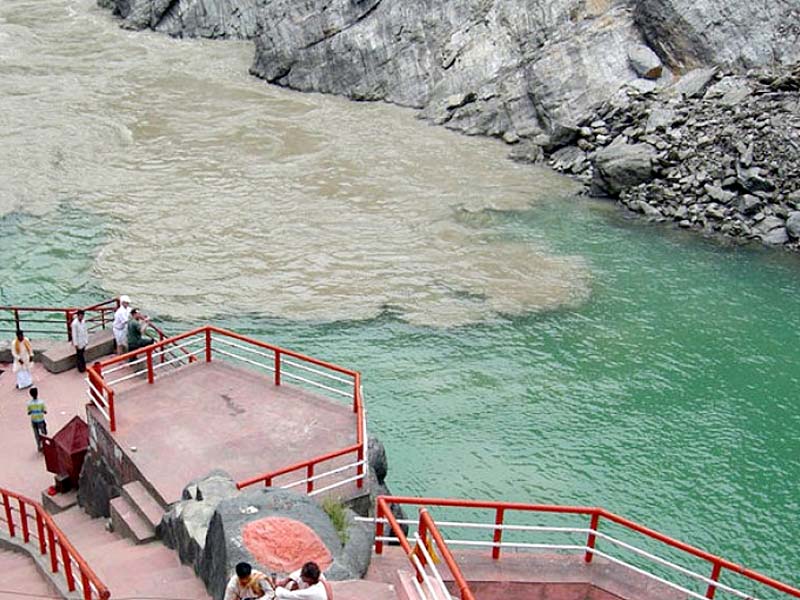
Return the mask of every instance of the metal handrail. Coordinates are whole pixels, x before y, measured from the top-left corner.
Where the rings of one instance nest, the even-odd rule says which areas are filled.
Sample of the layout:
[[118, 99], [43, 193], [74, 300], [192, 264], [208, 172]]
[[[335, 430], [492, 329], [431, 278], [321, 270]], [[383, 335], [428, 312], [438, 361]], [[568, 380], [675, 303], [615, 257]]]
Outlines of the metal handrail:
[[[0, 306], [0, 314], [7, 312], [11, 313], [10, 317], [0, 318], [0, 323], [14, 323], [14, 329], [0, 328], [0, 332], [17, 331], [26, 323], [49, 324], [57, 325], [58, 329], [34, 329], [24, 328], [29, 333], [52, 334], [59, 334], [58, 330], [66, 331], [66, 341], [71, 341], [71, 319], [78, 310], [83, 310], [87, 315], [87, 321], [94, 324], [99, 322], [99, 326], [95, 325], [91, 329], [105, 329], [108, 324], [112, 323], [114, 319], [106, 319], [106, 314], [115, 311], [119, 304], [118, 298], [112, 298], [84, 307], [37, 307], [15, 306]], [[25, 318], [22, 313], [53, 313], [56, 318]]]
[[[508, 502], [390, 496], [380, 496], [378, 500], [376, 510], [376, 534], [375, 553], [382, 554], [384, 542], [391, 538], [384, 537], [384, 525], [388, 522], [398, 539], [402, 533], [399, 523], [387, 508], [392, 504], [414, 505], [428, 507], [436, 506], [472, 509], [486, 509], [495, 511], [495, 525], [451, 522], [439, 522], [445, 526], [494, 529], [492, 542], [477, 542], [461, 540], [448, 540], [451, 545], [479, 545], [492, 547], [491, 559], [498, 560], [502, 547], [532, 547], [537, 545], [521, 543], [506, 543], [501, 541], [502, 531], [511, 527], [503, 525], [505, 513], [511, 511], [569, 514], [589, 516], [591, 521], [588, 529], [526, 527], [514, 525], [514, 529], [549, 530], [561, 530], [571, 533], [588, 533], [585, 545], [538, 545], [561, 549], [583, 549], [585, 563], [590, 563], [595, 554], [675, 588], [685, 589], [598, 550], [595, 547], [598, 537], [670, 569], [708, 584], [705, 595], [689, 592], [693, 597], [712, 599], [718, 589], [743, 598], [752, 598], [751, 595], [719, 582], [722, 571], [728, 571], [793, 597], [800, 598], [800, 590], [777, 580], [697, 548], [598, 507], [543, 505]], [[607, 535], [599, 532], [601, 518], [709, 563], [712, 567], [710, 576], [699, 574]]]
[[[154, 383], [157, 369], [171, 361], [166, 361], [161, 365], [154, 365], [154, 359], [177, 349], [185, 353], [191, 363], [197, 360], [196, 354], [202, 354], [203, 350], [189, 352], [183, 346], [195, 342], [179, 343], [190, 338], [202, 337], [205, 341], [205, 362], [211, 362], [215, 354], [230, 357], [260, 366], [265, 365], [215, 347], [214, 342], [247, 350], [244, 346], [220, 338], [229, 338], [270, 352], [256, 352], [256, 354], [273, 361], [272, 366], [265, 366], [271, 371], [275, 385], [281, 385], [281, 376], [292, 376], [281, 368], [287, 362], [291, 366], [297, 366], [296, 361], [302, 361], [304, 369], [343, 382], [348, 382], [344, 378], [307, 367], [308, 364], [349, 377], [352, 381], [353, 410], [356, 414], [356, 443], [337, 450], [238, 482], [239, 489], [259, 483], [269, 486], [275, 478], [296, 471], [306, 470], [306, 477], [291, 486], [305, 483], [307, 493], [312, 495], [355, 480], [358, 488], [362, 488], [367, 475], [367, 445], [366, 412], [364, 407], [360, 373], [355, 371], [290, 350], [247, 337], [209, 324], [171, 337], [164, 337], [154, 344], [90, 365], [87, 369], [89, 384], [89, 396], [108, 421], [112, 432], [116, 431], [116, 416], [114, 404], [114, 384], [133, 378], [136, 374], [120, 377], [112, 381], [106, 379], [104, 373], [115, 371], [128, 362], [145, 363], [148, 383]], [[315, 474], [315, 469], [320, 464], [350, 453], [356, 453], [356, 460], [345, 467], [356, 470], [356, 476], [316, 490], [314, 481], [343, 469], [339, 468]], [[329, 386], [302, 377], [302, 380], [320, 389], [331, 391]], [[292, 357], [293, 361], [285, 361], [285, 357]]]
[[[21, 529], [21, 539], [23, 544], [31, 544], [31, 539], [37, 541], [40, 554], [49, 556], [50, 568], [53, 573], [58, 573], [60, 567], [67, 584], [68, 591], [73, 592], [80, 586], [84, 600], [109, 600], [110, 591], [81, 556], [55, 522], [40, 504], [24, 496], [0, 487], [5, 519], [0, 513], [0, 522], [5, 522], [10, 538], [19, 538], [17, 528]], [[36, 534], [31, 532], [28, 517], [29, 510], [35, 514]], [[79, 582], [73, 570], [73, 563], [78, 569]], [[20, 516], [19, 523], [13, 518], [16, 511]], [[12, 499], [16, 500], [18, 507], [14, 508], [11, 503]]]

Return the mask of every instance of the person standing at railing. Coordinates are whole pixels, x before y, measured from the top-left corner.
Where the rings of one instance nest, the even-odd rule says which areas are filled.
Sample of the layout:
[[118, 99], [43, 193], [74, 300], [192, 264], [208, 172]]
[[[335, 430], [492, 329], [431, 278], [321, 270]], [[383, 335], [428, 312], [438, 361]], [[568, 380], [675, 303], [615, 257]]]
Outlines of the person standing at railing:
[[120, 354], [127, 352], [128, 347], [128, 343], [127, 339], [128, 335], [127, 326], [130, 316], [131, 311], [130, 306], [130, 298], [126, 295], [121, 295], [119, 299], [120, 301], [120, 306], [115, 312], [114, 320], [112, 328], [117, 347], [117, 353]]
[[30, 398], [27, 404], [27, 413], [30, 417], [33, 431], [38, 451], [42, 452], [43, 447], [42, 436], [47, 434], [47, 428], [45, 418], [47, 412], [46, 407], [44, 402], [38, 398], [38, 389], [34, 387], [30, 389]]
[[11, 349], [13, 360], [12, 370], [16, 375], [16, 385], [17, 389], [23, 389], [31, 386], [32, 382], [31, 365], [34, 355], [30, 340], [25, 336], [22, 330], [16, 330], [16, 337], [12, 342]]
[[322, 574], [316, 562], [307, 562], [298, 570], [292, 573], [285, 579], [279, 582], [275, 582], [275, 598], [290, 600], [333, 600], [332, 588]]
[[144, 337], [144, 333], [150, 325], [149, 318], [142, 314], [136, 308], [131, 311], [129, 320], [127, 324], [127, 345], [130, 352], [155, 343], [154, 339], [148, 337]]
[[76, 365], [78, 372], [83, 373], [86, 367], [85, 356], [85, 350], [88, 345], [89, 336], [87, 326], [85, 320], [85, 312], [82, 310], [78, 310], [71, 324], [71, 331], [72, 343], [75, 349], [76, 355]]

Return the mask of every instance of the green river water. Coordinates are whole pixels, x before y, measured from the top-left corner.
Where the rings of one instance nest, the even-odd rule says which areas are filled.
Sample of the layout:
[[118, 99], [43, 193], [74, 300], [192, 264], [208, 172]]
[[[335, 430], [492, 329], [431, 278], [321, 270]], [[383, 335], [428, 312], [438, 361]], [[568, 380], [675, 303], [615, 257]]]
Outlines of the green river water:
[[[147, 101], [131, 93], [117, 93], [117, 80], [99, 68], [102, 90], [82, 103], [127, 123], [135, 142], [119, 141], [123, 150], [108, 159], [108, 181], [79, 162], [76, 182], [37, 184], [43, 169], [7, 150], [0, 172], [13, 198], [0, 212], [0, 304], [49, 305], [84, 304], [132, 290], [151, 304], [170, 332], [205, 320], [362, 371], [371, 432], [383, 439], [390, 461], [388, 484], [398, 494], [501, 499], [541, 503], [598, 505], [704, 549], [797, 585], [800, 557], [793, 540], [800, 528], [800, 366], [800, 259], [759, 248], [733, 248], [684, 232], [627, 219], [614, 205], [547, 191], [569, 184], [545, 175], [544, 192], [516, 185], [512, 206], [495, 203], [458, 212], [455, 225], [485, 242], [535, 248], [551, 256], [575, 259], [559, 277], [584, 277], [576, 297], [556, 305], [502, 311], [443, 325], [406, 318], [409, 309], [388, 299], [375, 311], [325, 317], [324, 310], [296, 319], [292, 311], [254, 310], [257, 301], [229, 302], [222, 291], [200, 315], [182, 315], [175, 307], [188, 302], [186, 289], [170, 295], [170, 261], [202, 244], [169, 248], [157, 293], [146, 295], [156, 276], [138, 277], [136, 268], [116, 277], [114, 264], [126, 264], [125, 229], [133, 227], [112, 210], [122, 196], [142, 211], [150, 187], [172, 199], [190, 194], [158, 180], [159, 167], [141, 158], [157, 151], [135, 141], [159, 139], [159, 151], [189, 143], [196, 150], [209, 140], [184, 132], [173, 147], [169, 131], [150, 134], [128, 107]], [[107, 16], [86, 2], [62, 2], [72, 13], [65, 27], [98, 30], [85, 49], [70, 46], [78, 82], [90, 69], [80, 56], [99, 51], [98, 64], [112, 60], [111, 47], [124, 43], [136, 48], [129, 65], [114, 65], [130, 81], [152, 82], [133, 65], [157, 52], [177, 53], [171, 68], [184, 71], [197, 53], [174, 41], [119, 32]], [[219, 86], [255, 104], [291, 106], [289, 92], [265, 90], [245, 75], [250, 50], [243, 45], [233, 53], [240, 74]], [[55, 32], [40, 31], [4, 2], [0, 23], [13, 24], [15, 39], [59, 40]], [[419, 136], [443, 136], [436, 151], [456, 140], [480, 154], [481, 142], [435, 131], [402, 114], [397, 121]], [[337, 110], [356, 111], [346, 130], [391, 109], [341, 107], [347, 103], [334, 100]], [[0, 76], [16, 84], [34, 77], [68, 77], [26, 66], [20, 81], [6, 62]], [[232, 68], [215, 66], [217, 46], [203, 42], [212, 77], [225, 80]], [[73, 158], [45, 147], [50, 165]], [[233, 185], [221, 190], [209, 179], [214, 197], [240, 193]], [[256, 168], [232, 174], [230, 181], [259, 176]], [[235, 228], [213, 242], [224, 246], [236, 239]], [[145, 235], [163, 236], [158, 224], [144, 223]], [[375, 183], [391, 198], [396, 180]], [[313, 299], [318, 287], [312, 278], [301, 293]], [[68, 84], [63, 84], [57, 101], [69, 104]], [[148, 124], [159, 120], [159, 109], [149, 105]], [[257, 291], [264, 306], [270, 307], [270, 291]], [[44, 10], [41, 3], [15, 2], [27, 9]], [[379, 278], [403, 277], [386, 266]], [[291, 231], [313, 243], [314, 231]], [[313, 122], [296, 135], [317, 135]], [[181, 95], [177, 89], [162, 101], [165, 107]], [[100, 145], [103, 133], [79, 147]], [[91, 14], [91, 28], [81, 21], [81, 11]], [[313, 169], [314, 153], [298, 169]], [[454, 188], [475, 186], [454, 177]], [[6, 139], [20, 133], [6, 123]], [[0, 94], [10, 107], [18, 96]], [[502, 178], [492, 185], [502, 197]], [[187, 285], [176, 271], [174, 285]]]

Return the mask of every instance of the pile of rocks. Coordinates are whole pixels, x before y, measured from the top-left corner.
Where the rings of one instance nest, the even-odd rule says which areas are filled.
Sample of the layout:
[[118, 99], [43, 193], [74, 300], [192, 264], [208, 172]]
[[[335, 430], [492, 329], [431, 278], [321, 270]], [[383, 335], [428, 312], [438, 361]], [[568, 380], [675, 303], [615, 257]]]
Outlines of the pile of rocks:
[[740, 240], [754, 240], [800, 252], [800, 64], [777, 72], [762, 71], [739, 75], [707, 69], [693, 71], [669, 86], [660, 88], [644, 80], [626, 88], [599, 108], [596, 114], [580, 123], [575, 143], [555, 151], [548, 160], [555, 169], [583, 178], [591, 194], [616, 197], [628, 208], [656, 220], [674, 221], [681, 227], [716, 233]]

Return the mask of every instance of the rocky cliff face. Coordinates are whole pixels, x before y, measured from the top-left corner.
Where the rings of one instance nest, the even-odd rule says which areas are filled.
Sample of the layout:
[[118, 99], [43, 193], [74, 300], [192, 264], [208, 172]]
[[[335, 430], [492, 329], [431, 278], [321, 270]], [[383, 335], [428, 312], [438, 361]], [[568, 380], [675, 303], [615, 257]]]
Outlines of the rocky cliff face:
[[[646, 74], [637, 68], [635, 57], [647, 51], [677, 72], [703, 65], [743, 68], [792, 62], [800, 58], [800, 8], [795, 0], [772, 0], [768, 2], [693, 0], [99, 0], [122, 17], [127, 28], [150, 28], [176, 36], [253, 38], [257, 48], [251, 72], [271, 82], [299, 90], [339, 94], [359, 100], [381, 100], [417, 108], [432, 121], [469, 134], [499, 136], [510, 142], [534, 138], [545, 148], [560, 145], [575, 137], [576, 123], [625, 84]], [[672, 77], [666, 69], [661, 80]]]

